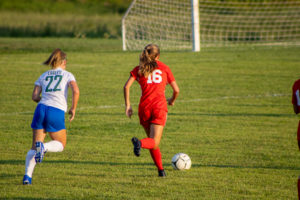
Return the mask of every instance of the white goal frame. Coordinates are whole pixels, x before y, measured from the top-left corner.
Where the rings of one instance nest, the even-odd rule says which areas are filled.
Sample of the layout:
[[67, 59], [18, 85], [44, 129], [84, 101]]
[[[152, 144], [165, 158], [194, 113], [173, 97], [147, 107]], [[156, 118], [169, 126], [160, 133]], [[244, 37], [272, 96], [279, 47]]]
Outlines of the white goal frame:
[[245, 0], [247, 1], [234, 0], [133, 0], [122, 19], [122, 28], [123, 50], [140, 50], [149, 43], [154, 43], [159, 45], [162, 50], [169, 50], [192, 51], [197, 52], [204, 48], [211, 47], [241, 47], [246, 45], [273, 46], [300, 46], [300, 0]]
[[[200, 31], [199, 12], [199, 0], [190, 0], [191, 2], [191, 22], [190, 22], [192, 33], [191, 32], [192, 42], [192, 47], [194, 52], [199, 52], [200, 50]], [[122, 19], [122, 37], [123, 51], [127, 51], [128, 50], [127, 46], [126, 31], [126, 19], [133, 7], [137, 0], [133, 0]], [[153, 1], [151, 0], [144, 0], [147, 1]], [[150, 41], [151, 43], [151, 38]], [[152, 0], [154, 1], [156, 0]]]

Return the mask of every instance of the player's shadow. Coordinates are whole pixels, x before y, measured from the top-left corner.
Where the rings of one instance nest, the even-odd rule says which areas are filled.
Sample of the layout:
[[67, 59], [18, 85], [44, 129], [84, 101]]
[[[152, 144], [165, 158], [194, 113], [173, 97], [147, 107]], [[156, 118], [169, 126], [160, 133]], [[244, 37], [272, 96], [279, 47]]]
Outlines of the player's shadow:
[[[43, 163], [47, 163], [68, 164], [89, 165], [100, 165], [107, 166], [105, 165], [112, 166], [151, 166], [155, 165], [151, 162], [152, 163], [139, 163], [133, 162], [135, 163], [129, 163], [102, 161], [90, 161], [70, 160], [44, 160]], [[224, 168], [245, 169], [261, 169], [282, 170], [292, 170], [299, 171], [300, 167], [288, 166], [246, 166], [232, 165], [212, 164], [206, 164], [208, 165], [203, 164], [193, 163], [192, 166], [194, 168], [207, 167], [220, 168]], [[0, 165], [24, 165], [24, 160], [0, 160]], [[172, 165], [167, 163], [163, 165], [166, 166], [170, 166]], [[0, 177], [5, 176], [3, 173]]]
[[279, 170], [293, 170], [297, 171], [300, 170], [300, 167], [286, 166], [245, 166], [231, 165], [213, 164], [204, 165], [202, 164], [197, 164], [193, 163], [192, 166], [193, 167], [205, 167], [222, 168], [226, 168], [243, 169], [262, 169]]
[[191, 113], [186, 113], [182, 112], [184, 113], [168, 113], [168, 115], [172, 116], [202, 116], [219, 117], [289, 117], [293, 118], [296, 116], [293, 114], [285, 114], [267, 113], [199, 113], [195, 112]]

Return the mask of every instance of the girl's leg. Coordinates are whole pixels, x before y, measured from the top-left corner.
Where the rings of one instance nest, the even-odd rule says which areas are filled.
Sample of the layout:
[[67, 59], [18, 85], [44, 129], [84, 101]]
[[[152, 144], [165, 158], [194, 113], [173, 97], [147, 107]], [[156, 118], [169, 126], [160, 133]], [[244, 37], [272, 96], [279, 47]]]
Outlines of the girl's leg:
[[50, 152], [62, 152], [66, 144], [67, 137], [66, 130], [67, 129], [62, 129], [62, 130], [55, 132], [49, 132], [50, 138], [51, 136], [52, 141], [48, 142], [44, 144], [45, 150], [45, 151]]
[[150, 137], [150, 127], [145, 128], [147, 127], [143, 127], [147, 136]]
[[160, 141], [162, 136], [163, 130], [164, 127], [162, 125], [152, 124], [151, 124], [149, 129], [145, 128], [144, 128], [146, 133], [148, 137], [141, 140], [141, 147], [144, 148], [148, 148], [152, 157], [153, 160], [156, 166], [159, 171], [163, 170], [162, 160], [161, 153], [159, 147]]
[[159, 145], [163, 131], [164, 126], [156, 124], [151, 124], [149, 130], [145, 128], [145, 130], [148, 136], [148, 138], [143, 138], [145, 139], [140, 140], [141, 144], [141, 148], [150, 149], [157, 149]]
[[164, 127], [162, 125], [152, 124], [151, 123], [150, 130], [150, 138], [153, 138], [155, 144], [153, 149], [150, 149], [150, 152], [153, 160], [159, 172], [159, 176], [165, 176], [165, 174], [163, 170], [162, 159], [161, 153], [159, 147], [160, 141], [162, 136], [163, 130]]
[[140, 156], [140, 149], [143, 148], [149, 149], [150, 153], [155, 164], [158, 170], [159, 176], [164, 177], [166, 176], [165, 172], [163, 168], [162, 161], [161, 153], [159, 147], [160, 142], [162, 135], [164, 126], [156, 124], [151, 124], [149, 128], [144, 128], [145, 131], [148, 137], [143, 139], [139, 141], [137, 138], [133, 138], [132, 141], [134, 145], [134, 152], [136, 156]]
[[157, 149], [159, 146], [163, 131], [164, 127], [164, 126], [156, 124], [151, 124], [150, 127], [150, 138], [153, 138], [155, 142], [155, 144], [153, 148], [153, 149]]
[[33, 133], [32, 148], [30, 149], [35, 150], [36, 150], [36, 142], [41, 141], [39, 142], [44, 142], [45, 137], [46, 135], [46, 131], [43, 129], [33, 129]]
[[36, 163], [35, 159], [36, 149], [35, 145], [37, 141], [39, 141], [43, 142], [46, 135], [45, 131], [42, 129], [33, 129], [33, 136], [32, 143], [32, 147], [27, 153], [26, 159], [25, 162], [25, 175], [23, 179], [23, 184], [31, 184], [31, 180], [32, 176]]

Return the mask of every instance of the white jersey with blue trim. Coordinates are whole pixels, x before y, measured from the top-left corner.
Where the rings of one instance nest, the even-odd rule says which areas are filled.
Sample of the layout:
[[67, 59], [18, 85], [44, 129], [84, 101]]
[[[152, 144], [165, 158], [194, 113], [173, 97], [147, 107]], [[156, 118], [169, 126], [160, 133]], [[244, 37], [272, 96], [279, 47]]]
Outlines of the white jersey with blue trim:
[[67, 111], [67, 103], [68, 87], [70, 82], [72, 81], [76, 81], [75, 78], [72, 73], [69, 72], [60, 68], [56, 68], [43, 73], [35, 83], [35, 85], [40, 86], [42, 89], [42, 97], [39, 103], [43, 104], [47, 106], [51, 106], [62, 110], [65, 112]]

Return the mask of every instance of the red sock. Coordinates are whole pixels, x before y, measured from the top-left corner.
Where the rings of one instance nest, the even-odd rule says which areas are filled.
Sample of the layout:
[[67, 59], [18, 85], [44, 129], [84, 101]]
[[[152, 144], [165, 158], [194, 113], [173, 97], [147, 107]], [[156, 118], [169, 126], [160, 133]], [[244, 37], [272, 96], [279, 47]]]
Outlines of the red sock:
[[161, 153], [159, 148], [155, 149], [156, 150], [152, 149], [149, 150], [153, 160], [155, 164], [158, 169], [159, 170], [163, 170], [162, 159]]
[[147, 149], [153, 149], [155, 145], [155, 143], [154, 139], [150, 138], [145, 138], [141, 140], [140, 139], [141, 145], [141, 147]]
[[300, 176], [298, 179], [298, 199], [300, 200]]

